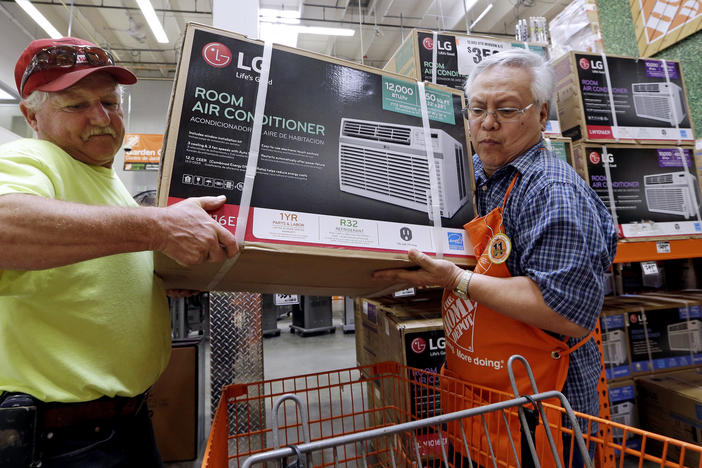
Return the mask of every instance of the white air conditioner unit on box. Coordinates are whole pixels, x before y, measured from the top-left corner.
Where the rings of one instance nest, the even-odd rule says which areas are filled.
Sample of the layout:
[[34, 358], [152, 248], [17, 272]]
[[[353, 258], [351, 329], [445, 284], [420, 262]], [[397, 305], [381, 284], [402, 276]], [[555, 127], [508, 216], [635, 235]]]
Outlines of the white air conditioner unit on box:
[[[362, 120], [342, 118], [339, 142], [339, 182], [342, 191], [428, 213], [431, 209], [431, 190], [423, 128], [419, 127]], [[451, 218], [469, 199], [469, 170], [467, 166], [463, 145], [443, 130], [431, 129], [431, 139], [435, 162], [442, 218]]]
[[668, 122], [673, 126], [679, 125], [685, 117], [685, 100], [683, 91], [681, 87], [674, 83], [658, 82], [654, 83], [632, 83], [632, 94], [636, 115], [641, 117]]
[[602, 340], [604, 359], [605, 365], [620, 365], [626, 362], [627, 360], [626, 342], [623, 330], [613, 330], [603, 334]]
[[668, 338], [671, 351], [687, 351], [695, 353], [702, 351], [702, 322], [696, 319], [668, 325]]
[[685, 171], [657, 174], [644, 176], [644, 185], [647, 208], [649, 211], [684, 216], [686, 219], [697, 215], [698, 207], [697, 195], [698, 187], [696, 178], [691, 174]]

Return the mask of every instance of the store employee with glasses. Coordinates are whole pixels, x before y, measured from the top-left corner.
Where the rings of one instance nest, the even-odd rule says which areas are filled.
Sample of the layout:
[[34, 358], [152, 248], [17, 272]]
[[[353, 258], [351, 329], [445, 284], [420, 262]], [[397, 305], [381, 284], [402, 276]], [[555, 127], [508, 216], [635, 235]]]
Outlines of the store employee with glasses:
[[[534, 372], [539, 391], [562, 390], [576, 411], [598, 416], [599, 401], [596, 389], [601, 369], [598, 346], [591, 336], [603, 303], [605, 274], [615, 256], [617, 236], [609, 211], [591, 188], [573, 169], [547, 149], [542, 136], [554, 87], [554, 76], [551, 67], [537, 54], [521, 49], [513, 49], [490, 56], [476, 66], [467, 81], [465, 89], [468, 106], [463, 113], [470, 127], [471, 140], [476, 153], [473, 157], [478, 216], [465, 225], [478, 261], [474, 271], [464, 271], [448, 261], [435, 259], [411, 249], [408, 257], [422, 268], [418, 270], [388, 270], [376, 272], [376, 277], [394, 279], [417, 285], [442, 285], [445, 289], [442, 307], [446, 340], [446, 361], [443, 373], [456, 378], [512, 393], [505, 367], [510, 356], [519, 353], [527, 358]], [[454, 399], [441, 397], [444, 411], [457, 411], [470, 397]], [[518, 382], [521, 394], [534, 393], [524, 378]], [[456, 452], [464, 453], [459, 439], [453, 439]], [[483, 466], [492, 465], [486, 460], [477, 460]], [[507, 444], [501, 446], [507, 453], [512, 451]]]
[[153, 251], [160, 251], [187, 265], [207, 261], [220, 261], [234, 256], [238, 249], [233, 236], [206, 213], [223, 205], [224, 197], [191, 198], [167, 208], [138, 207], [111, 167], [125, 135], [120, 86], [137, 82], [131, 71], [115, 65], [111, 55], [94, 44], [75, 38], [34, 40], [16, 61], [15, 74], [21, 111], [38, 138], [13, 141], [0, 147], [0, 467], [136, 467], [161, 465], [145, 400], [146, 392], [164, 370], [170, 356], [170, 320], [165, 290], [154, 273]]

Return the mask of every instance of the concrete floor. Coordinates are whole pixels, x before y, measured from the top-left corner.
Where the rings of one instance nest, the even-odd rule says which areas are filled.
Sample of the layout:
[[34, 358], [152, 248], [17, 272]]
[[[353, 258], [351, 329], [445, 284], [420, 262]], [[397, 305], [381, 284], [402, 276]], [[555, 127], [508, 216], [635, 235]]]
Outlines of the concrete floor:
[[[354, 333], [344, 333], [344, 308], [343, 301], [333, 300], [332, 305], [332, 326], [336, 329], [334, 333], [326, 332], [304, 336], [291, 332], [292, 316], [284, 316], [278, 321], [277, 326], [280, 331], [280, 335], [263, 338], [264, 380], [268, 380], [356, 366], [355, 339]], [[165, 468], [199, 468], [203, 462], [201, 458], [194, 461], [186, 462], [166, 463]], [[208, 388], [205, 393], [209, 395]]]
[[268, 380], [278, 378], [351, 367], [356, 366], [355, 337], [353, 333], [344, 333], [342, 328], [343, 322], [343, 301], [332, 301], [332, 325], [336, 328], [334, 333], [323, 333], [305, 336], [294, 333], [290, 331], [291, 317], [285, 317], [278, 321], [278, 329], [282, 332], [276, 337], [264, 338], [264, 379]]

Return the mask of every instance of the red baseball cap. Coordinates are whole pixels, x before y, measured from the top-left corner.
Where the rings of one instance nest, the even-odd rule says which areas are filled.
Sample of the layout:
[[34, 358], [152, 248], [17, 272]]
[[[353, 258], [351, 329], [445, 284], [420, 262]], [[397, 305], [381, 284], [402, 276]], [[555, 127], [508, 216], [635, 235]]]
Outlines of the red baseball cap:
[[16, 64], [14, 73], [17, 89], [22, 98], [26, 98], [35, 90], [54, 92], [63, 90], [75, 84], [85, 77], [93, 73], [102, 71], [111, 74], [119, 84], [136, 84], [137, 78], [132, 72], [125, 68], [113, 65], [93, 65], [87, 62], [79, 63], [70, 67], [58, 67], [34, 71], [25, 82], [23, 91], [20, 89], [23, 76], [35, 55], [43, 49], [50, 47], [65, 45], [73, 45], [93, 47], [99, 47], [92, 43], [75, 37], [66, 37], [57, 39], [41, 39], [32, 41], [20, 56]]

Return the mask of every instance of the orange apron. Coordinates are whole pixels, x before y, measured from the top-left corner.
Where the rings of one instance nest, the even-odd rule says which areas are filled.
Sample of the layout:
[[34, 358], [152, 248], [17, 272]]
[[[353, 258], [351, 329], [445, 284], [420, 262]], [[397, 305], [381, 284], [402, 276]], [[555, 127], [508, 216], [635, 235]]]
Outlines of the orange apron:
[[[471, 386], [477, 385], [512, 394], [506, 364], [510, 356], [517, 354], [524, 356], [531, 366], [539, 391], [562, 390], [567, 376], [570, 353], [589, 339], [584, 339], [571, 349], [564, 340], [559, 340], [540, 329], [498, 313], [474, 301], [462, 300], [446, 289], [441, 301], [446, 343], [446, 362], [441, 374], [466, 382], [459, 386], [442, 378], [442, 409], [446, 413], [496, 402], [486, 400], [486, 392], [479, 392]], [[474, 272], [495, 277], [512, 277], [505, 262], [511, 251], [511, 245], [504, 231], [503, 214], [506, 203], [519, 175], [511, 181], [502, 205], [482, 217], [477, 217], [464, 226], [471, 240], [478, 260]], [[508, 459], [507, 466], [516, 466], [513, 453], [501, 415], [494, 414], [487, 426], [495, 456], [500, 462]], [[484, 466], [493, 466], [480, 418], [473, 418], [477, 424], [463, 423], [473, 459]], [[551, 452], [542, 429], [543, 425], [539, 424], [536, 437], [537, 455], [542, 466], [554, 466]], [[534, 393], [521, 363], [515, 363], [514, 372], [520, 395]], [[465, 452], [458, 424], [450, 425], [447, 430], [457, 452]], [[513, 416], [509, 421], [518, 454], [520, 444], [518, 420]], [[560, 424], [560, 414], [551, 413], [548, 417], [550, 423]], [[552, 429], [560, 455], [561, 442], [558, 433]]]

